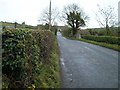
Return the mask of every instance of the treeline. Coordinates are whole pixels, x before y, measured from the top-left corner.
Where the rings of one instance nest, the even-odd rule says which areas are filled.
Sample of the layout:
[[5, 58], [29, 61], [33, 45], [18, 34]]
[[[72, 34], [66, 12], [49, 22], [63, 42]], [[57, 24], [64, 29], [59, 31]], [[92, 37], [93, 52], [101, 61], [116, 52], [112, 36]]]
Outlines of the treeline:
[[107, 36], [114, 36], [119, 37], [120, 33], [120, 29], [119, 31], [118, 27], [110, 27], [109, 30], [107, 30], [104, 28], [97, 28], [89, 29], [85, 29], [90, 33], [88, 34], [93, 35], [104, 36], [102, 35]]

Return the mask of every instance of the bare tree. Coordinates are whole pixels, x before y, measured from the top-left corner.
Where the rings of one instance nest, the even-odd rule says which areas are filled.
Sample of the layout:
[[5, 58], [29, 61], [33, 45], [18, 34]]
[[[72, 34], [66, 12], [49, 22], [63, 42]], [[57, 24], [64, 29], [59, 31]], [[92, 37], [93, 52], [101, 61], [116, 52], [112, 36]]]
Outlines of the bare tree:
[[[59, 11], [57, 10], [57, 8], [53, 8], [53, 9], [51, 9], [51, 13], [49, 12], [49, 8], [44, 9], [43, 12], [41, 13], [41, 16], [40, 19], [37, 21], [42, 22], [43, 24], [46, 24], [46, 23], [50, 25], [51, 22], [51, 25], [54, 25], [55, 22], [56, 22], [59, 15]], [[51, 14], [51, 15], [50, 15]], [[51, 16], [51, 17], [50, 16]]]
[[96, 14], [96, 19], [100, 26], [105, 27], [108, 32], [109, 32], [109, 27], [116, 25], [117, 24], [116, 20], [117, 22], [117, 17], [114, 11], [114, 8], [110, 6], [105, 7], [103, 8], [99, 6], [101, 5], [97, 5], [98, 7], [98, 13], [94, 13]]

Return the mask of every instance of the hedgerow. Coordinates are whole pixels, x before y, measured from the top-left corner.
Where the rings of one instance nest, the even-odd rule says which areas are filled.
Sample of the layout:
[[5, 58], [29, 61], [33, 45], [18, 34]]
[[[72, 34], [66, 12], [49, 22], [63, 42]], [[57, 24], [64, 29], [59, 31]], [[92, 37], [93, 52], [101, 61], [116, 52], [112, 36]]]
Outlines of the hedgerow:
[[119, 37], [105, 36], [100, 36], [86, 35], [82, 35], [82, 38], [89, 40], [91, 40], [99, 42], [103, 42], [112, 44], [116, 44], [120, 45], [120, 38]]
[[49, 61], [50, 57], [50, 56], [52, 52], [54, 41], [53, 33], [52, 35], [50, 31], [42, 30], [44, 31], [40, 30], [42, 31], [38, 30], [34, 30], [36, 31], [32, 31], [31, 30], [32, 34], [37, 41], [37, 45], [38, 45], [40, 49], [40, 54], [41, 52], [40, 56], [42, 61], [45, 62]]
[[[47, 87], [55, 87], [55, 85], [59, 86], [58, 75], [54, 74], [58, 72], [58, 68], [55, 66], [59, 63], [55, 63], [59, 61], [55, 60], [59, 58], [57, 56], [54, 60], [53, 58], [53, 54], [54, 52], [56, 56], [58, 55], [54, 49], [55, 43], [55, 38], [51, 32], [49, 31], [41, 31], [37, 30], [35, 31], [20, 29], [4, 29], [2, 35], [2, 50], [3, 48], [2, 57], [2, 64], [3, 82], [3, 88], [37, 88], [38, 86], [41, 87], [46, 87], [42, 85], [45, 78], [44, 78], [41, 76], [43, 72], [47, 75], [52, 74], [49, 76], [52, 76], [51, 79], [52, 80], [54, 84], [51, 85], [47, 84]], [[55, 73], [50, 74], [53, 70]], [[52, 79], [54, 78], [56, 78], [56, 80]], [[49, 73], [47, 70], [48, 67]], [[40, 80], [40, 78], [42, 79], [44, 80]], [[49, 80], [48, 83], [50, 83]], [[47, 83], [46, 81], [45, 85]], [[41, 85], [39, 84], [40, 82], [41, 84]]]

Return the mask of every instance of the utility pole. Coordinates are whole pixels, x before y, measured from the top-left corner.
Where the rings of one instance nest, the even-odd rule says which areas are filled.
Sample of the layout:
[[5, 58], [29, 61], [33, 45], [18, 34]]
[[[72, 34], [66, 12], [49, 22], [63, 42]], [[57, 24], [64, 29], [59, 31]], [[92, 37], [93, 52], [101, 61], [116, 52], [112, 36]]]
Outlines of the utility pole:
[[50, 0], [49, 11], [49, 31], [51, 28], [51, 0]]

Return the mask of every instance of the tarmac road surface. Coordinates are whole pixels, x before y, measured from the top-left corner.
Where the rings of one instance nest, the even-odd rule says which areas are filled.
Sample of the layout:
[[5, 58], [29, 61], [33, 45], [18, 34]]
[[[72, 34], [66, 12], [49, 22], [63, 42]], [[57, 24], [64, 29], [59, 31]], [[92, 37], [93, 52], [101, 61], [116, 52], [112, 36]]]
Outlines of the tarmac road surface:
[[70, 40], [63, 37], [59, 31], [57, 34], [57, 37], [60, 49], [61, 55], [60, 61], [61, 67], [62, 86], [62, 88], [118, 88], [118, 52], [113, 50], [109, 49], [99, 46], [87, 43], [80, 41], [74, 40]]

